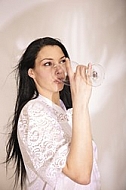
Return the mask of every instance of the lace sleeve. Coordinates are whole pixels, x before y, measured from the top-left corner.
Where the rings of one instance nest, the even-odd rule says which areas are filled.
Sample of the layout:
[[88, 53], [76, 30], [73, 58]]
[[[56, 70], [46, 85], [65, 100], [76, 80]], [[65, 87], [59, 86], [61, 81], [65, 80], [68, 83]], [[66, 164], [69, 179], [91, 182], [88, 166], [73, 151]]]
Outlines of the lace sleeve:
[[[60, 174], [66, 162], [66, 158], [69, 151], [69, 144], [70, 140], [63, 129], [63, 126], [58, 123], [55, 115], [52, 111], [52, 113], [48, 110], [48, 106], [46, 107], [36, 103], [37, 104], [26, 106], [24, 107], [21, 113], [18, 126], [18, 132], [21, 140], [25, 149], [24, 151], [27, 153], [30, 159], [30, 162], [32, 162], [33, 168], [37, 174], [38, 175], [45, 181], [52, 186], [56, 183], [56, 179]], [[65, 125], [66, 120], [62, 123]], [[23, 156], [25, 155], [24, 153]]]

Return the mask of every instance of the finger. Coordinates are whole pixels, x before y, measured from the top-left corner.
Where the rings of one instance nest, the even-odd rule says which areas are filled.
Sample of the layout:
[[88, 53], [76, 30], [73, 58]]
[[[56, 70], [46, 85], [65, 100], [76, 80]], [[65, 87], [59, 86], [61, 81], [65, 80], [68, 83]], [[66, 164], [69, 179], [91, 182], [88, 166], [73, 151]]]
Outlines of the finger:
[[68, 74], [69, 78], [71, 78], [72, 77], [74, 73], [73, 74], [71, 63], [69, 59], [67, 57], [66, 60], [66, 70]]
[[91, 76], [92, 68], [92, 64], [90, 63], [88, 63], [87, 72], [87, 76], [90, 77]]
[[87, 73], [87, 81], [90, 86], [92, 82], [91, 81], [92, 69], [92, 64], [90, 62], [88, 65], [86, 75]]
[[86, 76], [87, 78], [86, 73], [86, 66], [84, 65], [78, 65], [76, 72], [76, 75], [79, 76], [79, 75], [84, 79], [86, 80]]

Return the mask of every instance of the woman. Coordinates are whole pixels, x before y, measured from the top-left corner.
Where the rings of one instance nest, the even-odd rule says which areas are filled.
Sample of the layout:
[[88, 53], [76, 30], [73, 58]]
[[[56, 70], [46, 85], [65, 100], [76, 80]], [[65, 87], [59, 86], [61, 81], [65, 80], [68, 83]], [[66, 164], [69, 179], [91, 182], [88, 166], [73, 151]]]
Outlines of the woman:
[[[7, 164], [14, 159], [16, 167], [15, 172], [16, 176], [15, 177], [16, 185], [21, 175], [21, 188], [28, 190], [82, 190], [100, 190], [99, 179], [99, 174], [96, 162], [96, 148], [92, 139], [89, 112], [88, 109], [88, 105], [91, 94], [91, 86], [87, 85], [89, 78], [85, 73], [86, 67], [81, 65], [76, 68], [76, 73], [73, 73], [71, 68], [68, 54], [63, 44], [58, 40], [48, 37], [44, 38], [41, 38], [34, 41], [28, 46], [21, 59], [17, 67], [18, 75], [18, 92], [14, 115], [12, 123], [12, 131], [7, 146], [7, 153], [6, 162]], [[70, 80], [70, 89], [63, 84], [62, 80], [65, 79], [65, 71], [66, 69]], [[89, 71], [92, 69], [90, 63], [88, 66]]]

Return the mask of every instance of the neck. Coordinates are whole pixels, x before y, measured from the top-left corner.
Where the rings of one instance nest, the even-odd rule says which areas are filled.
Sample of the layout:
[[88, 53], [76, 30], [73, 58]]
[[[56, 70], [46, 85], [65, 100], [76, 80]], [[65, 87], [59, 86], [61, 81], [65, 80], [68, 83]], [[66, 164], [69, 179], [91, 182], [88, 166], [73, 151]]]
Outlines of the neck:
[[52, 95], [52, 99], [51, 99], [53, 103], [54, 103], [59, 106], [60, 106], [60, 100], [59, 93], [55, 93]]
[[45, 97], [47, 98], [57, 105], [60, 106], [60, 97], [59, 92], [54, 93], [52, 94], [48, 94], [47, 96], [47, 93], [41, 92], [40, 94]]

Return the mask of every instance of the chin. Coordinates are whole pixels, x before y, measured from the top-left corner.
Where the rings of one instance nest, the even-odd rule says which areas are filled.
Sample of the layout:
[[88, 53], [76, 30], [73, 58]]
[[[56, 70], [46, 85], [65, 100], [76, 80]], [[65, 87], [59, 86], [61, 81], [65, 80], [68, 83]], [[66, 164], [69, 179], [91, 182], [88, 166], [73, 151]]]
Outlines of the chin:
[[61, 84], [57, 86], [57, 91], [62, 91], [64, 87], [64, 86], [65, 85]]

